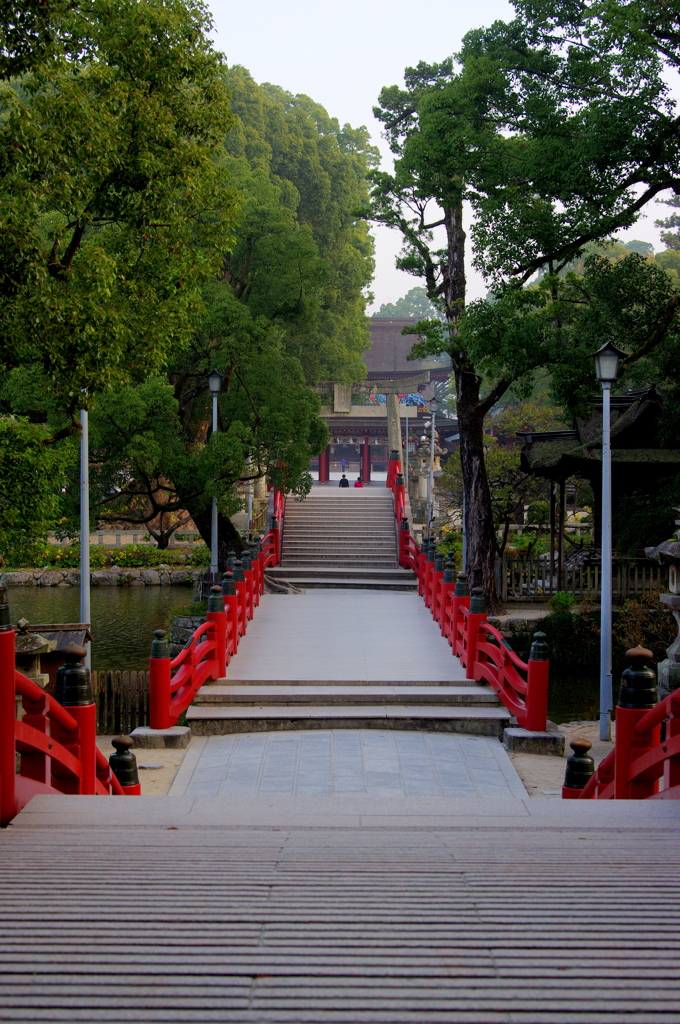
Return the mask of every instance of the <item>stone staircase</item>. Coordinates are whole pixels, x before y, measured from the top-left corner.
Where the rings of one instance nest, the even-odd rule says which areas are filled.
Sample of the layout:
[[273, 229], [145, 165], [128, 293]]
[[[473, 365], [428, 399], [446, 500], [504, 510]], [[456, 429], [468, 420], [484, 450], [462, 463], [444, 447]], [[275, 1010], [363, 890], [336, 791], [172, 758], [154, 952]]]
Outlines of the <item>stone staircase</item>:
[[385, 487], [380, 485], [361, 489], [316, 488], [300, 503], [289, 497], [286, 502], [281, 564], [267, 573], [278, 582], [284, 581], [305, 589], [313, 587], [352, 589], [415, 590], [416, 584], [413, 572], [399, 568], [392, 493]]
[[469, 680], [419, 597], [414, 573], [399, 569], [392, 494], [386, 487], [360, 489], [316, 488], [303, 502], [286, 501], [281, 565], [267, 574], [298, 586], [306, 593], [266, 596], [223, 680], [204, 685], [186, 714], [194, 735], [321, 729], [381, 729], [438, 731], [500, 737], [511, 718], [490, 687]]
[[329, 728], [418, 730], [492, 736], [500, 738], [511, 717], [490, 688], [463, 679], [433, 684], [425, 680], [376, 685], [370, 682], [312, 681], [228, 680], [205, 684], [186, 713], [193, 735], [222, 735], [230, 733]]

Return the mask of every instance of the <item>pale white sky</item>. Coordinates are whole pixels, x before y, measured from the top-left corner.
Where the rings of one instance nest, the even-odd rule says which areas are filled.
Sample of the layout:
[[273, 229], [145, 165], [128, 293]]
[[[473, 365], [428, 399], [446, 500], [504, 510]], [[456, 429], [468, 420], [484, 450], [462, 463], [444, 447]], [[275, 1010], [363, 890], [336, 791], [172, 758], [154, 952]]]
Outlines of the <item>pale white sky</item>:
[[[408, 0], [348, 0], [334, 4], [303, 0], [249, 0], [245, 3], [207, 0], [215, 19], [217, 47], [225, 53], [230, 64], [243, 64], [258, 82], [272, 82], [293, 93], [307, 93], [342, 123], [367, 126], [384, 155], [384, 166], [389, 166], [389, 151], [380, 136], [380, 126], [371, 113], [383, 85], [402, 84], [403, 69], [423, 61], [430, 63], [439, 62], [459, 48], [463, 35], [474, 28], [513, 18], [513, 7], [504, 0], [478, 0], [474, 3], [436, 0], [422, 8]], [[373, 225], [376, 242], [376, 273], [372, 287], [376, 310], [382, 303], [394, 301], [421, 281], [395, 269], [394, 262], [400, 247], [398, 233]], [[653, 219], [667, 215], [665, 209], [651, 204], [650, 215], [626, 232], [617, 233], [622, 239], [640, 238], [662, 248]], [[487, 290], [480, 276], [470, 268], [468, 272], [468, 298], [483, 296]]]

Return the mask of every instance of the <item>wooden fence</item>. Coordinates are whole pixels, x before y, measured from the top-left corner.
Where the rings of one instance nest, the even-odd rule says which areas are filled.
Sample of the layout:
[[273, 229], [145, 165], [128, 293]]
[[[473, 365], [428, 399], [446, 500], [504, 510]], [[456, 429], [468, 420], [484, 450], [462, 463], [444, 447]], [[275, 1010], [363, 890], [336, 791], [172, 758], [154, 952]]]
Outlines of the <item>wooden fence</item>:
[[95, 702], [97, 707], [97, 731], [98, 735], [128, 734], [138, 726], [149, 725], [149, 671], [108, 671], [93, 671], [91, 675]]
[[[519, 601], [540, 603], [548, 600], [558, 589], [556, 568], [551, 572], [548, 560], [524, 558], [504, 558], [496, 562], [497, 582], [503, 601]], [[620, 603], [627, 599], [641, 596], [667, 587], [668, 568], [645, 560], [619, 559], [613, 563], [613, 600]], [[564, 567], [560, 590], [573, 595], [578, 600], [599, 600], [601, 581], [601, 567], [596, 566]]]

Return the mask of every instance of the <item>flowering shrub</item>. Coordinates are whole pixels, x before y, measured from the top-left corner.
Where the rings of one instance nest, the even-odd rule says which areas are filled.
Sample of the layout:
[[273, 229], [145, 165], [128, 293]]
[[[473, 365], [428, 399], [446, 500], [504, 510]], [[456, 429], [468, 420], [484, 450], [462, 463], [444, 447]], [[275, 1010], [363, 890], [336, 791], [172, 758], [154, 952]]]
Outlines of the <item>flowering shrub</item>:
[[[129, 545], [121, 547], [109, 548], [101, 546], [90, 546], [90, 565], [92, 570], [109, 568], [114, 565], [124, 568], [148, 568], [166, 564], [177, 567], [201, 567], [209, 565], [210, 553], [205, 546], [196, 547], [193, 551], [172, 549], [160, 550], [154, 546]], [[4, 569], [32, 568], [37, 569], [43, 568], [60, 570], [69, 569], [78, 569], [80, 564], [80, 548], [78, 544], [64, 546], [46, 544], [36, 547], [35, 556], [29, 565], [20, 555], [13, 556], [10, 551], [4, 561]]]

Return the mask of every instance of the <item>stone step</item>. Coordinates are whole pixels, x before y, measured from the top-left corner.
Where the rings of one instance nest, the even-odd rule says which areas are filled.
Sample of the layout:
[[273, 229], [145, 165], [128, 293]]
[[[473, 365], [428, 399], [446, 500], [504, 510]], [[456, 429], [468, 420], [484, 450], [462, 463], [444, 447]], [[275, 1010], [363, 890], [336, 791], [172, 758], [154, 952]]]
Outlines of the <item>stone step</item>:
[[[206, 683], [197, 696], [197, 703], [204, 692], [215, 687], [223, 686], [228, 687], [312, 687], [316, 688], [333, 687], [352, 687], [359, 688], [380, 686], [393, 689], [402, 687], [409, 688], [440, 688], [445, 692], [454, 687], [476, 687], [481, 684], [462, 678], [458, 679], [436, 680], [428, 679], [400, 681], [384, 681], [376, 682], [375, 678], [367, 679], [343, 679], [333, 680], [328, 678], [319, 680], [309, 679], [246, 679], [236, 678], [231, 675], [213, 682]], [[491, 692], [488, 688], [482, 687], [487, 692]]]
[[298, 577], [287, 580], [285, 576], [279, 577], [277, 582], [288, 582], [294, 586], [306, 589], [336, 589], [347, 590], [351, 589], [364, 590], [373, 590], [413, 592], [417, 592], [417, 583], [411, 583], [407, 581], [393, 581], [377, 578], [377, 572], [373, 578], [369, 576], [365, 578], [359, 579], [349, 577], [331, 578], [323, 575], [304, 577]]
[[243, 706], [261, 707], [282, 705], [300, 707], [325, 705], [334, 706], [381, 705], [394, 704], [403, 705], [478, 706], [499, 707], [499, 700], [490, 688], [473, 684], [466, 685], [412, 686], [405, 683], [394, 685], [351, 685], [342, 683], [314, 685], [301, 683], [293, 686], [285, 682], [267, 685], [229, 682], [204, 685], [194, 700], [194, 706], [226, 707]]
[[342, 536], [333, 536], [320, 531], [317, 535], [299, 535], [284, 533], [284, 546], [286, 544], [304, 547], [323, 544], [325, 546], [330, 545], [343, 547], [360, 543], [364, 546], [377, 545], [390, 545], [394, 549], [396, 545], [394, 534], [389, 535], [371, 536], [362, 531], [353, 534]]
[[[378, 569], [361, 567], [352, 569], [346, 567], [334, 568], [319, 565], [318, 572], [323, 573], [330, 578], [339, 578], [343, 577], [360, 579], [370, 575], [386, 580], [393, 579], [403, 580], [418, 584], [413, 571], [399, 567], [389, 567]], [[292, 579], [299, 575], [309, 575], [314, 573], [314, 566], [300, 566], [296, 565], [284, 566], [279, 565], [266, 570], [267, 575], [276, 579], [282, 576]]]
[[[290, 558], [290, 564], [296, 567], [307, 565], [309, 569], [324, 568], [340, 569], [344, 568], [353, 569], [365, 569], [368, 575], [374, 569], [393, 569], [397, 567], [396, 558], [340, 558], [320, 558], [311, 555], [306, 559], [296, 555], [295, 559]], [[283, 557], [281, 563], [282, 568], [287, 568], [289, 560]]]
[[322, 532], [315, 536], [310, 537], [306, 535], [301, 537], [296, 535], [290, 535], [286, 532], [284, 536], [284, 544], [305, 548], [317, 545], [322, 541], [326, 544], [341, 547], [353, 545], [363, 541], [366, 546], [371, 545], [390, 546], [394, 548], [396, 543], [394, 534], [368, 538], [364, 532], [358, 532], [354, 535], [348, 536], [329, 536]]
[[327, 542], [325, 538], [320, 538], [315, 542], [302, 542], [295, 539], [284, 540], [283, 551], [298, 551], [307, 554], [317, 551], [321, 554], [363, 552], [367, 554], [374, 552], [381, 555], [389, 553], [396, 556], [396, 544], [393, 538], [389, 541], [365, 541], [363, 537], [351, 538], [347, 542], [333, 541]]
[[365, 551], [358, 551], [354, 544], [347, 550], [337, 551], [327, 548], [311, 548], [307, 551], [301, 551], [297, 549], [291, 549], [284, 547], [283, 557], [292, 559], [299, 558], [302, 566], [305, 562], [309, 564], [310, 558], [312, 564], [317, 563], [323, 565], [341, 559], [340, 566], [345, 562], [349, 565], [378, 565], [383, 564], [392, 566], [396, 569], [396, 552], [393, 547], [391, 551], [377, 551], [373, 548], [369, 548]]
[[389, 532], [395, 534], [394, 524], [391, 519], [386, 525], [376, 524], [372, 522], [362, 523], [344, 519], [340, 521], [321, 525], [316, 519], [307, 523], [290, 522], [286, 520], [284, 533], [318, 534], [322, 532], [331, 534], [342, 535], [349, 533], [356, 533], [360, 531], [369, 532], [376, 535], [383, 535]]
[[422, 704], [411, 706], [383, 704], [374, 706], [354, 705], [327, 705], [300, 707], [283, 705], [263, 707], [229, 707], [193, 705], [187, 709], [186, 717], [194, 735], [225, 735], [231, 733], [273, 731], [301, 729], [364, 729], [369, 728], [453, 732], [501, 737], [510, 720], [510, 713], [503, 707], [447, 707]]
[[395, 521], [393, 515], [379, 516], [349, 515], [345, 513], [336, 513], [316, 514], [305, 516], [286, 517], [283, 525], [318, 524], [344, 524], [348, 526], [360, 524], [380, 526], [382, 528], [393, 526]]

